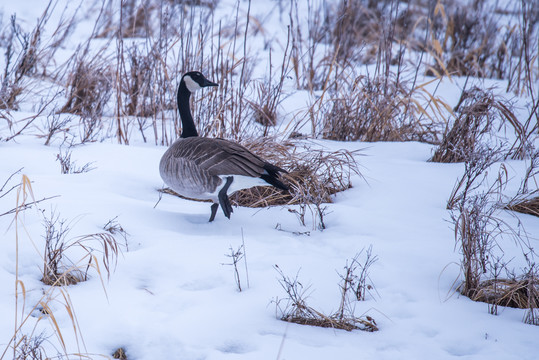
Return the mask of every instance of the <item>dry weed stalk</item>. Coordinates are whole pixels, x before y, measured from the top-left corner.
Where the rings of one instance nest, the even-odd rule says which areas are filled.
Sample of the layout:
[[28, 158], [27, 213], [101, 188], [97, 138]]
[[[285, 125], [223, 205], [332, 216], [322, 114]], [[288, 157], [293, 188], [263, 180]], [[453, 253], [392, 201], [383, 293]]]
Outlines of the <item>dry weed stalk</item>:
[[[344, 268], [345, 272], [340, 275], [342, 282], [341, 288], [342, 294], [341, 304], [338, 312], [342, 317], [347, 302], [350, 303], [348, 299], [348, 293], [352, 292], [356, 301], [366, 301], [366, 296], [374, 287], [369, 276], [370, 268], [378, 259], [378, 256], [372, 254], [372, 245], [367, 248], [365, 252], [364, 261], [360, 262], [359, 258], [364, 253], [364, 248], [359, 252], [350, 260], [350, 264], [347, 263]], [[357, 273], [359, 268], [359, 276]]]
[[119, 216], [116, 216], [108, 221], [103, 227], [103, 231], [104, 230], [109, 233], [113, 236], [119, 235], [124, 239], [125, 243], [126, 250], [129, 251], [129, 247], [127, 239], [129, 235], [119, 222], [117, 221], [118, 217]]
[[[283, 299], [276, 298], [273, 302], [275, 303], [278, 316], [281, 320], [298, 324], [346, 330], [346, 331], [359, 330], [373, 332], [378, 330], [376, 323], [370, 316], [359, 318], [353, 314], [343, 309], [343, 314], [337, 313], [328, 316], [311, 307], [307, 303], [308, 293], [310, 289], [310, 285], [305, 287], [299, 280], [299, 271], [293, 279], [285, 275], [277, 265], [273, 266], [280, 275], [279, 283], [288, 296]], [[281, 306], [284, 301], [285, 305]]]
[[240, 274], [238, 268], [238, 266], [241, 260], [245, 261], [246, 272], [247, 278], [247, 286], [249, 286], [248, 282], [247, 267], [245, 251], [245, 245], [243, 242], [235, 251], [231, 245], [229, 248], [230, 254], [225, 254], [225, 256], [231, 259], [231, 263], [224, 263], [220, 265], [232, 266], [234, 270], [234, 278], [239, 292], [242, 292], [242, 288]]
[[66, 65], [68, 69], [66, 82], [67, 94], [67, 98], [66, 102], [59, 111], [61, 113], [68, 113], [79, 115], [82, 123], [81, 142], [94, 141], [102, 125], [102, 118], [105, 107], [109, 99], [112, 88], [111, 82], [112, 76], [111, 70], [107, 59], [103, 57], [104, 46], [98, 53], [93, 56], [89, 56], [89, 42], [84, 46], [79, 48]]
[[54, 136], [58, 133], [64, 133], [64, 140], [65, 138], [65, 134], [69, 133], [69, 129], [68, 125], [72, 122], [72, 116], [63, 116], [54, 109], [47, 117], [47, 122], [46, 129], [44, 137], [46, 138], [44, 145], [49, 146]]
[[60, 148], [56, 158], [56, 160], [60, 162], [61, 168], [61, 174], [76, 174], [88, 172], [95, 169], [92, 165], [92, 163], [87, 163], [81, 167], [76, 166], [76, 162], [71, 160], [71, 151], [69, 147], [65, 153], [63, 153], [61, 148]]
[[254, 110], [254, 121], [264, 126], [265, 127], [264, 136], [268, 135], [267, 127], [275, 126], [277, 123], [277, 108], [281, 101], [283, 84], [287, 73], [291, 57], [289, 52], [290, 42], [290, 27], [288, 30], [287, 43], [284, 52], [279, 79], [276, 85], [273, 84], [272, 59], [272, 53], [270, 47], [269, 56], [269, 78], [262, 82], [260, 82], [256, 88], [257, 97], [256, 101], [251, 101], [247, 100]]
[[[45, 238], [44, 264], [42, 282], [47, 285], [56, 286], [62, 286], [74, 284], [88, 280], [88, 272], [92, 267], [97, 271], [100, 277], [102, 277], [98, 259], [93, 252], [100, 251], [95, 248], [96, 243], [101, 246], [102, 258], [100, 262], [104, 267], [106, 271], [107, 277], [109, 277], [116, 263], [119, 252], [119, 246], [114, 237], [109, 233], [99, 233], [83, 236], [69, 240], [66, 238], [70, 230], [66, 224], [65, 220], [60, 220], [58, 215], [51, 213], [50, 218], [45, 217], [44, 222], [46, 231]], [[65, 253], [75, 248], [84, 250], [84, 254], [80, 260], [75, 263], [68, 258]]]
[[[296, 80], [297, 88], [312, 91], [321, 89], [324, 85], [326, 79], [331, 68], [331, 64], [335, 56], [332, 56], [332, 51], [324, 48], [323, 44], [326, 40], [327, 28], [324, 24], [325, 20], [324, 17], [327, 10], [323, 3], [316, 7], [312, 1], [308, 1], [307, 20], [307, 29], [302, 28], [303, 21], [298, 9], [298, 0], [291, 1], [289, 14], [290, 28], [290, 40], [291, 46], [290, 55], [292, 67]], [[303, 36], [304, 30], [307, 30], [307, 35]]]
[[44, 341], [46, 340], [42, 334], [33, 336], [23, 335], [22, 336], [16, 349], [16, 356], [13, 360], [25, 360], [29, 359], [34, 360], [45, 360], [49, 359], [43, 346]]
[[[1, 198], [7, 195], [18, 187], [21, 184], [9, 185], [14, 176], [20, 174], [23, 168], [21, 168], [14, 172], [8, 177], [0, 188], [0, 198]], [[7, 189], [6, 186], [10, 186]]]

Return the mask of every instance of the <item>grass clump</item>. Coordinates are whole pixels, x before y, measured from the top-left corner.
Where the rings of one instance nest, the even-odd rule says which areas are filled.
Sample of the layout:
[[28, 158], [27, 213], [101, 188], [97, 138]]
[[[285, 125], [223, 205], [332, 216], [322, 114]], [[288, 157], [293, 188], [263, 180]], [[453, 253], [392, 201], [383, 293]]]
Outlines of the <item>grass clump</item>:
[[[427, 96], [426, 90], [418, 87], [414, 89], [406, 82], [393, 75], [389, 78], [384, 76], [358, 76], [351, 82], [343, 75], [339, 77], [340, 88], [333, 90], [329, 89], [329, 99], [314, 105], [309, 112], [309, 116], [313, 124], [320, 124], [322, 137], [326, 139], [344, 141], [408, 141], [412, 140], [427, 141], [433, 141], [436, 135], [431, 131], [431, 126], [423, 120], [430, 117], [425, 110], [413, 96]], [[446, 105], [439, 99], [432, 97], [432, 100], [445, 109]]]
[[[461, 256], [461, 269], [464, 279], [457, 290], [474, 301], [481, 301], [489, 304], [489, 313], [497, 315], [499, 306], [528, 309], [524, 322], [539, 325], [538, 307], [539, 303], [539, 278], [536, 264], [534, 260], [535, 254], [526, 232], [518, 218], [515, 226], [505, 218], [512, 213], [509, 210], [521, 203], [514, 200], [526, 192], [528, 180], [533, 179], [535, 161], [532, 162], [523, 180], [519, 194], [506, 205], [502, 200], [505, 197], [503, 193], [509, 178], [507, 167], [501, 165], [497, 176], [491, 185], [487, 186], [487, 173], [495, 163], [501, 159], [500, 149], [488, 149], [482, 144], [481, 150], [475, 149], [473, 154], [465, 162], [465, 173], [457, 183], [448, 202], [451, 218], [455, 226], [455, 240]], [[504, 248], [506, 240], [511, 240], [522, 252], [522, 256], [527, 263], [527, 269], [518, 275], [508, 268], [508, 263], [504, 259]], [[503, 271], [507, 273], [506, 277], [501, 276]]]
[[123, 348], [121, 347], [116, 350], [115, 351], [112, 356], [115, 359], [123, 360], [127, 360], [128, 358], [126, 352], [127, 351]]
[[481, 148], [493, 143], [497, 146], [503, 145], [504, 139], [499, 139], [495, 134], [501, 130], [508, 127], [514, 130], [517, 139], [514, 145], [509, 149], [505, 150], [505, 157], [523, 159], [530, 150], [531, 144], [529, 140], [533, 134], [518, 121], [513, 111], [513, 107], [509, 101], [501, 100], [495, 96], [492, 89], [482, 89], [475, 87], [468, 90], [463, 90], [458, 103], [453, 110], [455, 117], [454, 121], [448, 124], [441, 142], [429, 161], [450, 163], [467, 161]]
[[[345, 266], [345, 274], [340, 276], [342, 281], [340, 285], [341, 293], [340, 304], [338, 310], [331, 315], [327, 315], [315, 309], [307, 304], [307, 299], [309, 296], [310, 285], [304, 286], [299, 280], [299, 271], [294, 278], [287, 277], [280, 268], [275, 264], [275, 269], [280, 274], [279, 283], [288, 296], [283, 299], [275, 299], [276, 310], [279, 318], [284, 321], [298, 324], [345, 330], [347, 331], [360, 330], [371, 332], [378, 331], [378, 327], [375, 320], [369, 316], [358, 317], [354, 315], [354, 308], [351, 303], [355, 300], [363, 300], [357, 295], [361, 293], [361, 286], [365, 285], [365, 280], [368, 276], [369, 267], [376, 259], [376, 257], [372, 257], [369, 249], [366, 261], [363, 265], [359, 264], [358, 257], [361, 253], [357, 254], [353, 259], [351, 264]], [[359, 266], [362, 270], [359, 276], [354, 273]], [[351, 300], [351, 293], [353, 296], [354, 300]]]
[[[109, 233], [99, 233], [87, 235], [72, 239], [67, 239], [70, 229], [64, 219], [60, 220], [58, 215], [51, 213], [50, 217], [45, 217], [44, 221], [45, 231], [46, 229], [44, 238], [45, 242], [44, 261], [41, 281], [46, 285], [55, 286], [60, 286], [73, 285], [88, 280], [88, 272], [93, 267], [102, 276], [98, 263], [101, 262], [109, 277], [112, 270], [112, 266], [115, 265], [119, 251], [119, 246], [114, 237]], [[72, 261], [67, 257], [67, 253], [76, 249], [82, 250], [83, 255], [76, 263]], [[94, 253], [96, 244], [101, 246], [102, 259], [99, 261]]]
[[306, 216], [309, 212], [313, 220], [313, 228], [326, 229], [325, 218], [327, 207], [323, 204], [331, 203], [333, 195], [352, 187], [351, 179], [352, 175], [361, 175], [355, 158], [359, 151], [350, 152], [346, 150], [328, 151], [313, 148], [309, 143], [303, 143], [287, 142], [280, 144], [269, 138], [260, 138], [260, 139], [245, 141], [244, 145], [252, 151], [271, 163], [287, 170], [288, 174], [282, 176], [284, 183], [290, 188], [287, 193], [270, 186], [259, 186], [238, 191], [231, 196], [231, 201], [239, 206], [254, 207], [263, 207], [279, 205], [284, 206], [293, 206], [288, 210], [296, 215], [301, 225], [306, 226]]

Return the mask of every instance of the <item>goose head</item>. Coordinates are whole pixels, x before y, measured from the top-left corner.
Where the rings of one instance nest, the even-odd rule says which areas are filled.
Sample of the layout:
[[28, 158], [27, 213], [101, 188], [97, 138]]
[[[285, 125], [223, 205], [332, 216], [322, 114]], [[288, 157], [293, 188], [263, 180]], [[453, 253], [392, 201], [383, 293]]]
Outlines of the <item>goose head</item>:
[[181, 82], [183, 82], [190, 93], [195, 92], [205, 87], [213, 86], [217, 86], [219, 85], [209, 80], [201, 73], [197, 71], [192, 71], [183, 75]]

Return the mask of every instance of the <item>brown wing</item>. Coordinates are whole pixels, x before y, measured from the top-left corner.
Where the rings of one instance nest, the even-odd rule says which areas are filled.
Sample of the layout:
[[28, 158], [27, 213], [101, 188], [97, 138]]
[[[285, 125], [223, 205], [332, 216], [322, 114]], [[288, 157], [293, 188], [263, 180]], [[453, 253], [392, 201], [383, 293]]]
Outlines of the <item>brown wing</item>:
[[199, 137], [192, 137], [183, 139], [177, 143], [180, 146], [173, 147], [172, 157], [188, 159], [196, 164], [202, 170], [211, 175], [241, 175], [255, 177], [260, 177], [264, 172], [264, 166], [266, 162], [239, 144], [223, 139], [219, 139]]

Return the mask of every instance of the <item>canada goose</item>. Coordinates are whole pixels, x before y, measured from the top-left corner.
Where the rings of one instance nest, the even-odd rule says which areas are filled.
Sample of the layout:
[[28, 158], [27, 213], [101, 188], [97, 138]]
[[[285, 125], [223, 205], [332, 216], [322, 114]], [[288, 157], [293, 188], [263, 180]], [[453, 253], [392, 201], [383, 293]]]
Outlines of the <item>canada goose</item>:
[[239, 144], [224, 139], [199, 137], [191, 113], [189, 104], [190, 94], [204, 87], [219, 86], [204, 77], [201, 73], [196, 71], [184, 74], [180, 82], [177, 94], [178, 109], [182, 123], [182, 132], [180, 138], [173, 143], [162, 156], [159, 167], [161, 176], [165, 183], [176, 192], [185, 197], [197, 199], [212, 199], [210, 222], [214, 220], [219, 204], [228, 219], [233, 211], [227, 193], [254, 186], [270, 184], [284, 191], [288, 189], [277, 177], [286, 171], [263, 160]]

